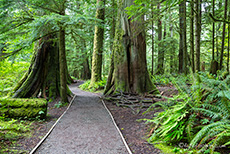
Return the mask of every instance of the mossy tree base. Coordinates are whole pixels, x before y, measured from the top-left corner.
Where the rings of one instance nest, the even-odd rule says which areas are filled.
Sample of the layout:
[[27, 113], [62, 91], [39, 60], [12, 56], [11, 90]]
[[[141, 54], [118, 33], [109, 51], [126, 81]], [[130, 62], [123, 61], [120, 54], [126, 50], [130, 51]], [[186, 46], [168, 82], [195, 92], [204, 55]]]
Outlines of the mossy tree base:
[[14, 93], [13, 97], [16, 98], [27, 98], [40, 96], [46, 98], [55, 98], [61, 94], [59, 93], [60, 87], [60, 83], [59, 62], [59, 50], [57, 42], [55, 42], [52, 40], [58, 36], [56, 35], [51, 35], [53, 36], [48, 36], [44, 38], [40, 39], [39, 43], [36, 46], [35, 52], [28, 70], [25, 74], [21, 80], [14, 89]]
[[118, 18], [117, 22], [112, 54], [112, 60], [110, 68], [110, 72], [104, 94], [107, 95], [118, 92], [124, 92], [139, 93], [139, 94], [152, 91], [155, 91], [155, 93], [159, 93], [158, 91], [151, 81], [147, 70], [146, 53], [146, 48], [145, 33], [143, 25], [144, 20], [143, 16], [136, 20], [132, 21], [132, 19], [128, 19], [128, 17], [124, 10], [127, 7], [133, 3], [133, 0], [125, 0], [127, 1], [120, 0], [119, 3]]
[[5, 99], [0, 99], [0, 115], [3, 116], [13, 118], [36, 118], [45, 119], [47, 114], [47, 106], [48, 104], [46, 100], [44, 99], [19, 99], [7, 98]]

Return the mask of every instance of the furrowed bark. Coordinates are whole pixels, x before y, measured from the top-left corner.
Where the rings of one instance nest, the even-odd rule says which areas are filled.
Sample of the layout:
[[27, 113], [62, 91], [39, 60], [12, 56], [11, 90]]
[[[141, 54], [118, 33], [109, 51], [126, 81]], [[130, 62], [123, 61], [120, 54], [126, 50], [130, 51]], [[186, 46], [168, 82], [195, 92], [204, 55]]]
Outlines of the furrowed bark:
[[115, 37], [113, 45], [113, 50], [112, 61], [110, 69], [110, 73], [108, 79], [106, 88], [104, 94], [106, 95], [118, 92], [123, 92], [142, 93], [149, 92], [155, 90], [156, 94], [158, 91], [151, 81], [147, 70], [146, 53], [146, 48], [145, 33], [143, 25], [143, 16], [140, 18], [134, 21], [128, 18], [127, 14], [125, 14], [124, 9], [125, 7], [130, 6], [133, 2], [133, 0], [119, 0], [118, 20], [116, 27]]

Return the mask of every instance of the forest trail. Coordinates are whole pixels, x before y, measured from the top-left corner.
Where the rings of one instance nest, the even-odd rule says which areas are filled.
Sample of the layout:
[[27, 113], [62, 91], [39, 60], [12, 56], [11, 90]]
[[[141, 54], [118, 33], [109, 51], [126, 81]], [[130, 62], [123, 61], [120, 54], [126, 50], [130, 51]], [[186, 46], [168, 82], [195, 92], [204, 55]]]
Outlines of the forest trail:
[[62, 154], [118, 154], [126, 154], [128, 153], [126, 148], [119, 133], [115, 127], [109, 114], [104, 107], [100, 99], [99, 98], [99, 94], [89, 93], [90, 92], [81, 91], [76, 85], [69, 87], [73, 93], [77, 95], [73, 103], [69, 109], [59, 122], [51, 133], [38, 149], [35, 153], [38, 154], [55, 154], [53, 153]]

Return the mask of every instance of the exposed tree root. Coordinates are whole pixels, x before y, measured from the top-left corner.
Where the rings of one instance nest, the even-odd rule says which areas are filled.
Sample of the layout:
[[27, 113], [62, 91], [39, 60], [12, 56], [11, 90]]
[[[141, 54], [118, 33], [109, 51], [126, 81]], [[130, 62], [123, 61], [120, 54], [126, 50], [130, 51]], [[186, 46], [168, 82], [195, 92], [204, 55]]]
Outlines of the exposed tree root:
[[152, 104], [160, 100], [161, 97], [149, 94], [141, 95], [140, 95], [133, 93], [125, 93], [121, 92], [119, 93], [113, 94], [102, 98], [105, 100], [111, 102], [116, 105], [120, 107], [124, 107], [131, 108], [133, 113], [136, 114], [138, 114], [141, 108], [149, 108], [151, 104]]

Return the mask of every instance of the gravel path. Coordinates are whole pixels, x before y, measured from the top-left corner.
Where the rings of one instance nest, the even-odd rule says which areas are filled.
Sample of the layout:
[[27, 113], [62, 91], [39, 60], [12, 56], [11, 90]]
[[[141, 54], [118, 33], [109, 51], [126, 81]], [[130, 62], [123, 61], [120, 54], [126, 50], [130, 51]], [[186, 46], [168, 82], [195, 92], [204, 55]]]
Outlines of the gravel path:
[[38, 154], [128, 154], [128, 153], [122, 140], [111, 119], [111, 118], [100, 100], [98, 95], [91, 93], [82, 91], [75, 86], [70, 87], [71, 91], [77, 95], [72, 105], [65, 115], [62, 118], [52, 132], [36, 152]]

